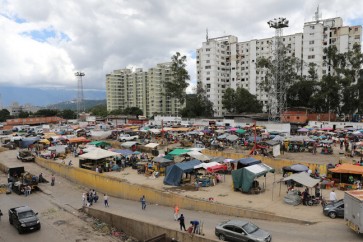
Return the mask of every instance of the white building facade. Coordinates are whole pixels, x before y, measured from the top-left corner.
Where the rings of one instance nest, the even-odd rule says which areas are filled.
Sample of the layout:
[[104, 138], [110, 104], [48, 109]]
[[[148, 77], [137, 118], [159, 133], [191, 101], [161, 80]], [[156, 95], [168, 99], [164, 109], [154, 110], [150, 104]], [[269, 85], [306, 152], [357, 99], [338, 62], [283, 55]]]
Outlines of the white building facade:
[[[256, 95], [257, 99], [263, 103], [265, 112], [268, 104], [268, 94], [260, 89], [260, 83], [264, 79], [265, 75], [264, 71], [256, 69], [256, 62], [259, 57], [269, 58], [273, 56], [274, 37], [263, 39], [238, 42], [238, 37], [231, 35], [214, 38], [208, 38], [197, 51], [197, 81], [205, 90], [209, 99], [213, 104], [214, 112], [214, 116], [223, 116], [227, 111], [223, 109], [222, 98], [225, 89], [229, 87], [235, 89], [238, 87], [242, 87], [248, 90], [251, 94]], [[324, 63], [325, 57], [322, 50], [330, 45], [336, 45], [339, 52], [344, 53], [351, 49], [354, 43], [361, 43], [362, 26], [343, 26], [342, 18], [335, 18], [308, 22], [304, 24], [303, 33], [297, 33], [292, 35], [282, 36], [282, 43], [287, 47], [287, 55], [296, 57], [303, 61], [301, 68], [302, 74], [307, 75], [308, 65], [311, 61], [316, 64], [317, 72], [320, 79], [323, 75], [333, 72]]]
[[182, 107], [185, 107], [175, 98], [165, 95], [165, 91], [164, 82], [172, 80], [171, 63], [160, 63], [147, 71], [143, 71], [143, 69], [139, 68], [134, 71], [130, 69], [125, 69], [115, 70], [111, 73], [106, 75], [106, 89], [107, 109], [108, 111], [119, 110], [123, 110], [128, 107], [137, 107], [143, 110], [143, 115], [149, 117], [156, 115], [154, 114], [177, 115]]

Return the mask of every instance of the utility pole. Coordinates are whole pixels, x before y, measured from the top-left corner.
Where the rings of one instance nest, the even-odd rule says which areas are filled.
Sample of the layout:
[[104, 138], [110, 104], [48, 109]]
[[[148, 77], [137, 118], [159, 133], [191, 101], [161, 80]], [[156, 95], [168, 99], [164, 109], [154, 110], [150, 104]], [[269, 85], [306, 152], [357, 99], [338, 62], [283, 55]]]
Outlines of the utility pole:
[[274, 75], [269, 81], [268, 105], [269, 117], [268, 116], [269, 121], [280, 121], [282, 115], [286, 109], [286, 92], [287, 90], [284, 72], [285, 72], [284, 67], [283, 59], [284, 53], [284, 46], [281, 40], [283, 33], [283, 28], [288, 27], [289, 21], [285, 18], [279, 17], [274, 19], [267, 22], [270, 28], [275, 28], [274, 57], [273, 66], [274, 70]]
[[77, 116], [78, 120], [79, 118], [80, 113], [85, 111], [84, 105], [83, 100], [84, 102], [83, 89], [83, 84], [82, 77], [86, 75], [82, 72], [76, 72], [75, 75], [77, 78]]

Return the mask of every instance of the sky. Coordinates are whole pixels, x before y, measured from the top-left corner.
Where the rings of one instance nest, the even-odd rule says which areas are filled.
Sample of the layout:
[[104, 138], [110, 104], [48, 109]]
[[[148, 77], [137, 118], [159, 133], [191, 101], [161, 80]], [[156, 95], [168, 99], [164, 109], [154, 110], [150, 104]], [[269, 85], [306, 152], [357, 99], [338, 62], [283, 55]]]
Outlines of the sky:
[[80, 71], [85, 73], [83, 80], [84, 89], [93, 90], [105, 90], [105, 75], [116, 69], [125, 68], [142, 68], [147, 69], [159, 63], [170, 61], [172, 55], [179, 52], [187, 56], [187, 68], [191, 78], [187, 91], [191, 92], [196, 82], [196, 50], [205, 41], [207, 28], [209, 37], [216, 37], [226, 35], [235, 35], [241, 41], [274, 36], [274, 30], [269, 28], [266, 21], [279, 17], [286, 17], [291, 24], [284, 31], [284, 35], [302, 32], [304, 22], [311, 21], [318, 4], [323, 18], [342, 17], [345, 25], [363, 25], [363, 1], [351, 0], [293, 0], [257, 0], [253, 1], [231, 0], [149, 0], [61, 0], [0, 0], [0, 95], [2, 86], [27, 87], [72, 90], [77, 88], [77, 80], [74, 73]]

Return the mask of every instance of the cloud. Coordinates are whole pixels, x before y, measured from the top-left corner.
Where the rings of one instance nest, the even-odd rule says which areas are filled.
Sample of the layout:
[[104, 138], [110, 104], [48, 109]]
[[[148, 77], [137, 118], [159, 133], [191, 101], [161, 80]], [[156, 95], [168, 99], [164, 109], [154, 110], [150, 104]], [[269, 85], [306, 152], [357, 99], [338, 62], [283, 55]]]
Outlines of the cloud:
[[[284, 30], [285, 35], [302, 31], [304, 21], [311, 21], [317, 6], [315, 0], [298, 0], [292, 2], [288, 0], [275, 1], [271, 0], [247, 1], [228, 0], [222, 1], [213, 0], [185, 1], [180, 0], [172, 1], [155, 0], [151, 1], [127, 1], [111, 0], [105, 1], [63, 0], [61, 5], [56, 1], [33, 0], [29, 1], [13, 0], [0, 0], [0, 52], [0, 85], [45, 87], [54, 86], [68, 88], [76, 87], [75, 71], [85, 72], [84, 88], [105, 89], [105, 75], [113, 70], [130, 66], [148, 68], [160, 63], [169, 61], [171, 56], [177, 51], [187, 56], [187, 68], [191, 77], [189, 91], [196, 85], [196, 60], [195, 51], [205, 40], [207, 27], [211, 38], [223, 35], [237, 35], [240, 41], [247, 41], [254, 38], [262, 38], [274, 36], [274, 31], [267, 26], [267, 21], [277, 17], [285, 17], [290, 20], [290, 27]], [[342, 1], [320, 0], [319, 4], [323, 18], [341, 16], [346, 24], [362, 24], [361, 9], [363, 9], [363, 2], [350, 0]]]

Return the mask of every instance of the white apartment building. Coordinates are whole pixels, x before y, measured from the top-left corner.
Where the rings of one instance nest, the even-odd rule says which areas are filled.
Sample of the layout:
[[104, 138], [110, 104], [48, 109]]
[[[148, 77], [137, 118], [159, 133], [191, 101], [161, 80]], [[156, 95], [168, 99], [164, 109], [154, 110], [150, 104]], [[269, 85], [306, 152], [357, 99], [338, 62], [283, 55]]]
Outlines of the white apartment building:
[[[215, 116], [223, 116], [227, 111], [223, 109], [222, 98], [225, 89], [229, 87], [233, 88], [242, 87], [248, 90], [251, 94], [256, 95], [257, 99], [263, 103], [265, 112], [267, 110], [268, 94], [259, 88], [259, 84], [265, 76], [264, 70], [257, 70], [256, 65], [256, 60], [260, 57], [272, 58], [275, 38], [274, 37], [263, 39], [238, 42], [238, 37], [231, 35], [214, 38], [208, 38], [197, 51], [197, 82], [207, 91], [207, 96], [214, 106]], [[324, 58], [323, 49], [331, 45], [336, 45], [340, 53], [344, 53], [351, 49], [354, 43], [361, 43], [362, 26], [343, 26], [342, 18], [335, 18], [308, 22], [304, 24], [303, 33], [298, 33], [291, 35], [282, 36], [282, 42], [287, 48], [287, 55], [294, 56], [302, 60], [302, 73], [307, 76], [308, 66], [309, 61], [317, 64], [317, 72], [319, 77], [333, 71], [324, 65]]]
[[121, 109], [122, 110], [128, 107], [138, 107], [143, 110], [143, 115], [149, 117], [156, 115], [154, 114], [178, 115], [179, 110], [183, 107], [177, 99], [164, 95], [165, 92], [164, 83], [171, 80], [172, 76], [171, 69], [171, 63], [160, 63], [146, 72], [139, 68], [134, 71], [127, 69], [114, 70], [111, 74], [106, 75], [107, 110], [109, 111]]

